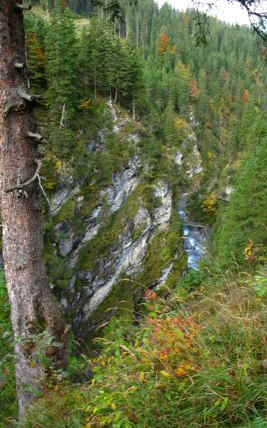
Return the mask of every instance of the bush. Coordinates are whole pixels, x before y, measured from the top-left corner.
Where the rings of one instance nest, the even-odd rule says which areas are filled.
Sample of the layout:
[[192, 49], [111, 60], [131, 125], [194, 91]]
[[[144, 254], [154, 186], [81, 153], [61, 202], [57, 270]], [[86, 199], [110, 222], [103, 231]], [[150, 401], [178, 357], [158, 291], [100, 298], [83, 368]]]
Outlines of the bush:
[[203, 293], [201, 287], [188, 294], [181, 306], [177, 292], [173, 292], [166, 300], [160, 299], [154, 291], [148, 291], [145, 295], [144, 304], [148, 312], [138, 325], [129, 326], [123, 318], [115, 317], [105, 329], [103, 338], [97, 340], [102, 348], [101, 353], [92, 361], [94, 376], [92, 382], [76, 388], [70, 387], [52, 392], [40, 402], [32, 414], [28, 428], [47, 426], [79, 427], [83, 428], [116, 427], [126, 428], [135, 427], [145, 428], [180, 427], [265, 427], [266, 403], [265, 396], [266, 382], [264, 378], [266, 333], [266, 303], [249, 284], [255, 282], [252, 276], [246, 279], [225, 275], [216, 285], [211, 286]]

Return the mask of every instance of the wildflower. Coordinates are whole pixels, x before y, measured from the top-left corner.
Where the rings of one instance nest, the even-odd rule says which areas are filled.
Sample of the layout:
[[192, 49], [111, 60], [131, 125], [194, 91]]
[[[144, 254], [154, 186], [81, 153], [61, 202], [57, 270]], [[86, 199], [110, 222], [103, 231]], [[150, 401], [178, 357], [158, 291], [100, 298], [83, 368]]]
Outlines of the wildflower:
[[167, 378], [171, 378], [171, 374], [168, 372], [164, 370], [161, 370], [160, 373], [161, 375]]

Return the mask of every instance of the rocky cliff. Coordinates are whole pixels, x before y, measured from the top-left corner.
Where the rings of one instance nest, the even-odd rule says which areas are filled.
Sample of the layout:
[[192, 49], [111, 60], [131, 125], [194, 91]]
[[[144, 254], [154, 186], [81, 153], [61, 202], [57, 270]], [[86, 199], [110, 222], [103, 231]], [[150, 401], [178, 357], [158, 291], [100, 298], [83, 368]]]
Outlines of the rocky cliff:
[[[146, 180], [149, 163], [142, 155], [141, 146], [144, 142], [145, 130], [115, 106], [108, 104], [112, 119], [112, 129], [102, 130], [93, 141], [88, 141], [88, 152], [97, 157], [99, 164], [94, 163], [96, 174], [87, 178], [82, 176], [80, 180], [61, 174], [59, 182], [51, 197], [51, 207], [46, 226], [46, 259], [51, 285], [59, 298], [66, 315], [73, 324], [75, 331], [80, 335], [86, 335], [115, 310], [120, 310], [125, 307], [131, 313], [136, 299], [145, 288], [173, 287], [186, 268], [186, 256], [184, 252], [181, 225], [177, 207], [181, 189], [169, 182], [168, 177], [156, 177], [152, 180]], [[177, 175], [184, 175], [190, 182], [193, 189], [197, 186], [202, 169], [201, 162], [194, 135], [192, 133], [178, 151], [174, 151], [168, 161], [177, 167]], [[98, 181], [96, 177], [101, 166], [101, 155], [107, 159], [112, 158], [116, 143], [120, 147], [116, 157], [124, 160], [112, 164], [107, 179]]]

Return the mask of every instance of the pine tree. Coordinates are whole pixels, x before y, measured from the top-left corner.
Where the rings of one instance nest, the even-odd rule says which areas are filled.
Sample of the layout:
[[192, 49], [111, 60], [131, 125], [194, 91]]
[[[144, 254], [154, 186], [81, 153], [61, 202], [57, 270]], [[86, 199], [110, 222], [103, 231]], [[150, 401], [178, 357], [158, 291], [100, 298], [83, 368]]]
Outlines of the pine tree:
[[0, 162], [1, 214], [3, 230], [3, 254], [5, 269], [5, 276], [11, 307], [11, 317], [14, 336], [14, 345], [18, 402], [21, 421], [27, 408], [42, 389], [53, 369], [65, 367], [67, 357], [67, 328], [50, 288], [43, 261], [43, 244], [40, 197], [40, 192], [37, 177], [40, 167], [36, 145], [28, 135], [32, 130], [32, 120], [29, 107], [33, 100], [27, 92], [26, 74], [20, 67], [16, 67], [11, 59], [16, 58], [19, 64], [26, 64], [24, 41], [23, 14], [21, 1], [13, 2], [3, 0], [0, 6], [0, 120]]
[[55, 124], [63, 126], [72, 118], [73, 114], [77, 109], [79, 97], [78, 98], [77, 65], [77, 42], [74, 23], [71, 13], [68, 9], [61, 6], [60, 0], [58, 0], [57, 5], [52, 15], [46, 38], [47, 72], [48, 83], [47, 100], [50, 107], [51, 115], [51, 119]]

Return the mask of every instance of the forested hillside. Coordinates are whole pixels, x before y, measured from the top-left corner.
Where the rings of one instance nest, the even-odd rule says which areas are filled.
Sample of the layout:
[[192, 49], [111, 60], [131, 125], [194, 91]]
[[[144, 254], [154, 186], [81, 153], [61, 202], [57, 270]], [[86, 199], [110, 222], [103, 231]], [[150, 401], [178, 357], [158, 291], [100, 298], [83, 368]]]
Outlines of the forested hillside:
[[[266, 44], [248, 27], [230, 26], [210, 17], [208, 29], [199, 25], [200, 16], [194, 11], [179, 12], [166, 4], [160, 10], [153, 0], [111, 2], [34, 0], [32, 9], [24, 14], [29, 90], [38, 97], [33, 112], [33, 139], [38, 148], [41, 165], [42, 210], [44, 217], [45, 262], [51, 287], [72, 330], [67, 370], [51, 370], [50, 382], [44, 385], [24, 423], [25, 428], [49, 427], [84, 428], [111, 427], [118, 428], [217, 427], [266, 428], [266, 358], [267, 168], [267, 99]], [[17, 414], [15, 392], [13, 342], [3, 273], [1, 270], [0, 292], [0, 428], [15, 426]], [[195, 243], [189, 248], [192, 229], [197, 237], [204, 238], [196, 261], [190, 262]], [[37, 359], [50, 371], [49, 356], [44, 352]], [[41, 346], [54, 345], [53, 338], [40, 338]]]

